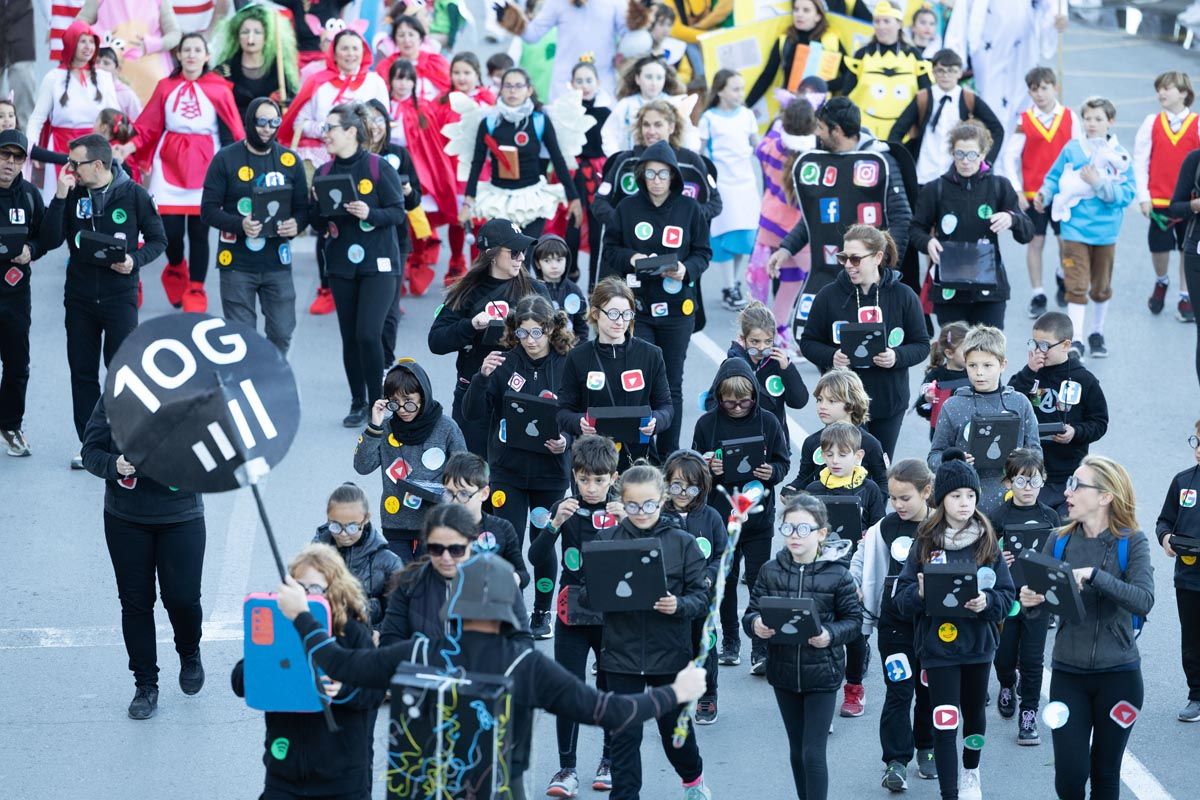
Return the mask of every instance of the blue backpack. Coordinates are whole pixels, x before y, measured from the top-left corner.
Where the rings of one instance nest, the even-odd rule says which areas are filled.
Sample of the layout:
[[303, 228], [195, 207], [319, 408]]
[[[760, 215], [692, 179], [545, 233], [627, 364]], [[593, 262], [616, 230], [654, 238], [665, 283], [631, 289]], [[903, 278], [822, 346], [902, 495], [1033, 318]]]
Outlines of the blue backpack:
[[[1117, 552], [1119, 565], [1123, 578], [1128, 566], [1129, 541], [1127, 537], [1119, 537]], [[1062, 561], [1071, 535], [1058, 537], [1055, 543], [1053, 554], [1056, 559]], [[1136, 614], [1132, 616], [1132, 626], [1135, 640], [1140, 637], [1146, 621], [1145, 617]]]

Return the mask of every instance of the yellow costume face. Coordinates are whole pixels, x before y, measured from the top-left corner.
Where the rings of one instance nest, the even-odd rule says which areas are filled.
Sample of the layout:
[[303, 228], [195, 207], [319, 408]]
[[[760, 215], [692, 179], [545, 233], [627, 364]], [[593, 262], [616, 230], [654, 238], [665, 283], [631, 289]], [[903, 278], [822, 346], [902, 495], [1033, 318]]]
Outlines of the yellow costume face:
[[861, 59], [845, 58], [848, 67], [858, 78], [858, 83], [849, 97], [862, 111], [862, 124], [878, 138], [886, 138], [893, 124], [914, 97], [918, 87], [918, 76], [929, 73], [930, 64], [908, 53], [898, 55], [890, 51], [883, 54], [869, 53]]

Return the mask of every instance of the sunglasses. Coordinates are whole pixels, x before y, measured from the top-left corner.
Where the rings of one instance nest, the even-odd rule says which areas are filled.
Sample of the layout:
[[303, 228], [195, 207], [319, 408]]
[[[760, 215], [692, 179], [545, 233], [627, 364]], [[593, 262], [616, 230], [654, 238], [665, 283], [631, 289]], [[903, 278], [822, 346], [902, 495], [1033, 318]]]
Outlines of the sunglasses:
[[1082, 482], [1076, 477], [1073, 475], [1068, 477], [1065, 484], [1066, 491], [1074, 492], [1084, 488], [1090, 488], [1101, 492], [1101, 488], [1095, 485]]
[[1027, 476], [1019, 475], [1011, 479], [1012, 486], [1019, 489], [1031, 488], [1040, 490], [1045, 482], [1041, 475]]
[[329, 521], [327, 525], [330, 532], [336, 535], [344, 533], [350, 535], [354, 535], [360, 532], [363, 528], [366, 521], [364, 520], [361, 522], [352, 522], [347, 524], [343, 524], [335, 521]]
[[787, 523], [785, 522], [780, 524], [779, 529], [780, 534], [788, 538], [806, 538], [819, 529], [808, 523]]
[[732, 411], [736, 409], [741, 410], [748, 410], [754, 405], [754, 401], [751, 397], [739, 400], [729, 400], [723, 399], [719, 402], [723, 408], [728, 411]]
[[408, 413], [416, 412], [420, 407], [420, 405], [408, 399], [402, 403], [393, 400], [389, 400], [386, 405], [387, 409], [392, 413], [396, 413], [401, 410]]
[[543, 329], [539, 328], [525, 329], [519, 328], [515, 330], [515, 335], [518, 340], [522, 340], [531, 339], [536, 342], [542, 338], [544, 334]]
[[835, 257], [839, 264], [845, 266], [847, 263], [856, 268], [860, 266], [864, 259], [878, 254], [877, 250], [862, 254], [851, 254], [844, 252], [838, 252]]
[[648, 500], [640, 504], [633, 502], [628, 502], [623, 504], [623, 508], [629, 516], [641, 515], [649, 515], [658, 511], [660, 507], [659, 501], [653, 500]]
[[443, 499], [447, 502], [456, 502], [460, 504], [465, 504], [471, 500], [475, 495], [482, 491], [482, 487], [472, 491], [465, 490], [465, 489], [454, 491], [449, 489], [445, 489], [442, 494]]
[[952, 154], [954, 159], [960, 161], [965, 161], [969, 163], [973, 163], [979, 160], [981, 156], [981, 153], [977, 151], [967, 151], [955, 149]]
[[673, 497], [677, 497], [681, 495], [685, 495], [690, 498], [694, 498], [698, 496], [700, 492], [700, 486], [683, 484], [678, 482], [673, 482], [668, 485], [667, 490], [668, 494]]
[[467, 545], [461, 544], [444, 545], [436, 543], [426, 543], [426, 550], [432, 558], [437, 558], [448, 553], [451, 557], [456, 559], [464, 557], [467, 552]]
[[648, 181], [654, 180], [665, 181], [670, 180], [671, 172], [667, 167], [659, 170], [649, 169], [645, 169], [643, 172], [643, 177]]
[[611, 321], [622, 321], [631, 322], [635, 317], [634, 311], [630, 310], [621, 311], [616, 309], [610, 309], [608, 310], [601, 310], [600, 313], [607, 317]]
[[22, 163], [25, 159], [25, 154], [19, 152], [8, 150], [0, 150], [0, 162]]
[[82, 166], [86, 164], [91, 164], [95, 159], [92, 160], [78, 161], [72, 159], [68, 159], [67, 163], [72, 171], [76, 171]]
[[1048, 350], [1070, 340], [1065, 339], [1054, 342], [1049, 342], [1041, 340], [1029, 339], [1027, 343], [1028, 352], [1038, 351], [1045, 354]]
[[277, 129], [281, 126], [282, 120], [280, 117], [265, 118], [263, 117], [255, 117], [255, 125], [258, 127], [268, 127], [272, 129]]

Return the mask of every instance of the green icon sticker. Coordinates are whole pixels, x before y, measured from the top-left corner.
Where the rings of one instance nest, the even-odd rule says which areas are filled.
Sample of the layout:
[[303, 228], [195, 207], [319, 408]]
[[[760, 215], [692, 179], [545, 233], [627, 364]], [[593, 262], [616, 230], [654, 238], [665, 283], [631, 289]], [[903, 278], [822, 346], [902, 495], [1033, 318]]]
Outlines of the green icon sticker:
[[77, 232], [74, 242], [75, 247], [78, 248], [80, 247], [81, 237], [81, 232]]
[[444, 303], [438, 305], [433, 312], [433, 316], [436, 318], [444, 308]]
[[545, 593], [551, 593], [554, 588], [554, 581], [548, 578], [542, 578], [536, 581], [536, 588], [538, 592]]
[[943, 300], [951, 300], [956, 294], [956, 290], [951, 288], [944, 288], [941, 293]]
[[122, 224], [126, 222], [127, 218], [127, 212], [123, 209], [119, 208], [112, 211], [112, 218], [115, 223]]
[[977, 210], [977, 213], [980, 219], [987, 220], [994, 214], [992, 207], [986, 203], [979, 206]]
[[819, 181], [820, 169], [816, 163], [809, 162], [804, 164], [801, 168], [800, 175], [800, 180], [802, 184], [810, 185], [814, 185]]
[[638, 189], [636, 178], [633, 173], [627, 173], [621, 177], [620, 182], [621, 188], [624, 193], [632, 195], [637, 193]]
[[768, 394], [774, 397], [780, 397], [784, 392], [784, 384], [780, 375], [773, 375], [768, 377], [765, 383], [765, 388]]
[[812, 459], [813, 463], [819, 465], [824, 465], [824, 461], [823, 452], [819, 446], [813, 450]]
[[653, 235], [653, 226], [648, 222], [643, 221], [636, 224], [634, 230], [635, 235], [639, 240], [646, 241]]
[[985, 736], [981, 734], [975, 734], [964, 737], [964, 746], [966, 749], [978, 751], [983, 749], [985, 742]]
[[239, 200], [237, 204], [237, 211], [244, 216], [249, 216], [252, 211], [252, 201], [248, 196]]
[[899, 346], [904, 340], [904, 330], [900, 327], [895, 327], [890, 332], [888, 338], [888, 346], [892, 348]]
[[563, 559], [565, 567], [572, 571], [579, 571], [581, 564], [581, 553], [576, 547], [569, 547], [564, 553]]
[[703, 556], [707, 559], [710, 557], [712, 550], [711, 542], [706, 538], [701, 537], [696, 540], [699, 548]]
[[1020, 612], [1021, 608], [1020, 601], [1014, 600], [1012, 605], [1008, 613], [1007, 617], [1012, 617], [1017, 616]]
[[718, 639], [716, 630], [714, 629], [709, 631], [708, 638], [708, 646], [710, 650], [715, 650], [717, 646]]
[[274, 740], [270, 746], [270, 751], [273, 757], [281, 761], [285, 759], [287, 755], [290, 745], [290, 741], [286, 738], [281, 737]]
[[360, 220], [359, 225], [360, 229], [364, 232], [369, 232], [374, 230], [375, 226], [365, 220]]

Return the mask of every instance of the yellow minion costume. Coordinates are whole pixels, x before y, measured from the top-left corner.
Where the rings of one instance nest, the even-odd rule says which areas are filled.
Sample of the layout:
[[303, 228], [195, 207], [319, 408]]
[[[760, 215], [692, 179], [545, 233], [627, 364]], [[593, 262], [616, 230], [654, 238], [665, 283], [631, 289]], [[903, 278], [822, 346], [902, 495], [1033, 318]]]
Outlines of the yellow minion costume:
[[[919, 51], [901, 40], [886, 46], [874, 39], [853, 55], [844, 59], [849, 75], [845, 88], [847, 95], [862, 111], [862, 125], [877, 138], [886, 140], [894, 123], [919, 90], [930, 85], [931, 64], [921, 58]], [[903, 23], [904, 12], [887, 0], [880, 0], [874, 10], [874, 18], [889, 17]]]

